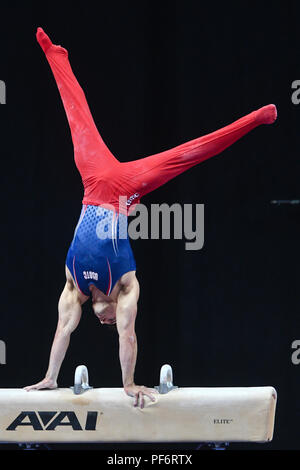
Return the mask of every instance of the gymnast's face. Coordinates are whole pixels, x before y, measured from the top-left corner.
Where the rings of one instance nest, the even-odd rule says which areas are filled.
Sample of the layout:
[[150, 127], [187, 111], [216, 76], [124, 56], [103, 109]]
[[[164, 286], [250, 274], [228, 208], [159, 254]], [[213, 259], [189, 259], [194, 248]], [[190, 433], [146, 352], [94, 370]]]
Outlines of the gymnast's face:
[[101, 324], [112, 325], [116, 324], [116, 302], [107, 298], [102, 292], [93, 285], [91, 285], [90, 290], [92, 294], [92, 304], [94, 312], [97, 317], [101, 323]]
[[115, 325], [116, 323], [116, 315], [111, 315], [111, 316], [106, 313], [102, 315], [101, 314], [97, 317], [99, 318], [101, 324], [111, 325]]
[[94, 311], [101, 324], [110, 325], [115, 325], [116, 323], [116, 307], [114, 303], [110, 304], [105, 304], [101, 306], [99, 304], [97, 305], [93, 305]]

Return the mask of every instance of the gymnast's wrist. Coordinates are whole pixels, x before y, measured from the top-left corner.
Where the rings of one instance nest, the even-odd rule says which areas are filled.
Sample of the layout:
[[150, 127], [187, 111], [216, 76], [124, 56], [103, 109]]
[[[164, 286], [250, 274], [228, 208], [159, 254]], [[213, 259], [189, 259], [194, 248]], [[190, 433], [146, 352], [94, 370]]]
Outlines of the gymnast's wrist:
[[46, 373], [44, 380], [47, 381], [52, 382], [56, 382], [57, 380], [58, 374], [52, 373], [48, 373], [47, 371], [47, 375]]
[[134, 381], [127, 381], [129, 382], [124, 383], [123, 387], [126, 392], [127, 390], [128, 389], [132, 387], [136, 385], [135, 384]]

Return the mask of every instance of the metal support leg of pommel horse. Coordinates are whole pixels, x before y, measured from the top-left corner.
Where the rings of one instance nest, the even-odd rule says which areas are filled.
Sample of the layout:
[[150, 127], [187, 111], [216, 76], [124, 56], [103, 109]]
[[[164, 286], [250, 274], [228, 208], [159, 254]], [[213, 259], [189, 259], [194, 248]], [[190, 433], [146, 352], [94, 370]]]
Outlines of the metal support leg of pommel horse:
[[161, 369], [159, 386], [155, 387], [159, 393], [155, 395], [155, 403], [146, 398], [143, 410], [133, 406], [133, 399], [127, 395], [122, 388], [92, 388], [89, 384], [87, 367], [81, 366], [76, 367], [74, 386], [69, 388], [28, 392], [22, 389], [0, 389], [0, 443], [27, 443], [25, 448], [33, 448], [28, 444], [75, 443], [147, 443], [153, 442], [173, 443], [202, 443], [196, 448], [200, 449], [204, 446], [218, 450], [226, 448], [229, 442], [256, 442], [265, 443], [272, 440], [273, 435], [277, 394], [273, 387], [209, 387], [203, 388], [174, 386], [172, 368], [166, 364]]

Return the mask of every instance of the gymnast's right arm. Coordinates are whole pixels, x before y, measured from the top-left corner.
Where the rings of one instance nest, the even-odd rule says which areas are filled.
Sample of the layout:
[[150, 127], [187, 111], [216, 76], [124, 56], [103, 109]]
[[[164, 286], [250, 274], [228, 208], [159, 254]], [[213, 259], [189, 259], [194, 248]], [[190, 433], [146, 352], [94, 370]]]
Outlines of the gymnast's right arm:
[[83, 302], [78, 293], [77, 289], [75, 288], [71, 279], [67, 279], [65, 286], [59, 300], [58, 309], [59, 315], [57, 327], [51, 350], [48, 369], [44, 379], [36, 384], [29, 386], [23, 388], [28, 391], [32, 390], [49, 389], [57, 388], [57, 379], [59, 372], [62, 363], [69, 345], [71, 333], [75, 330], [79, 323], [82, 311], [82, 304]]

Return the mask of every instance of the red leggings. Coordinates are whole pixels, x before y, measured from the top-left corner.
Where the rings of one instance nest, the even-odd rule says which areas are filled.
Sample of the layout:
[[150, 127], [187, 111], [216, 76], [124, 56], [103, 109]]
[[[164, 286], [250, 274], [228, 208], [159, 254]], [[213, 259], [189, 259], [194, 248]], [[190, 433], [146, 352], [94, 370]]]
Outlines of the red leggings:
[[[166, 151], [130, 162], [122, 163], [117, 160], [104, 143], [97, 129], [87, 103], [84, 93], [72, 71], [68, 58], [68, 51], [62, 47], [53, 44], [41, 27], [37, 29], [37, 40], [44, 51], [53, 73], [61, 96], [71, 131], [74, 148], [74, 156], [76, 165], [81, 175], [84, 187], [84, 193], [83, 204], [100, 205], [110, 205], [124, 213], [131, 204], [139, 202], [140, 198], [195, 165], [221, 152], [257, 126], [263, 124], [270, 124], [275, 121], [277, 114], [275, 105], [269, 105], [252, 112], [229, 125], [209, 134], [184, 143]], [[119, 196], [125, 197], [127, 201], [127, 207], [119, 206]]]

